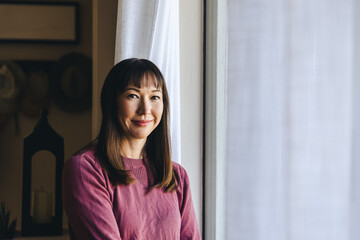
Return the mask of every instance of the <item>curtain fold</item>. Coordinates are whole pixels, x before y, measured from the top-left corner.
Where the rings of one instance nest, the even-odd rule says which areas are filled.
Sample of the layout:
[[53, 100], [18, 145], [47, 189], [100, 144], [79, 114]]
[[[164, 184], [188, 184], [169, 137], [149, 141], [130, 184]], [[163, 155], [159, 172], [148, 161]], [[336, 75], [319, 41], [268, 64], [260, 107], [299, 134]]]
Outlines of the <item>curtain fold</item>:
[[358, 202], [352, 201], [353, 197], [360, 195], [354, 193], [354, 174], [358, 173], [354, 168], [354, 141], [359, 138], [353, 134], [359, 123], [354, 123], [354, 115], [355, 95], [360, 95], [359, 88], [354, 89], [354, 38], [354, 2], [350, 0], [275, 0], [270, 3], [264, 0], [228, 0], [229, 19], [228, 66], [227, 167], [227, 239], [258, 240], [325, 240], [334, 239], [343, 240], [360, 238], [351, 227], [360, 224], [352, 214], [352, 209], [359, 209]]
[[151, 0], [119, 0], [118, 5], [118, 13], [116, 33], [115, 54], [115, 64], [123, 59], [135, 57], [148, 59], [154, 62], [162, 72], [166, 81], [170, 100], [170, 126], [172, 145], [172, 157], [174, 161], [181, 163], [181, 146], [180, 103], [180, 75], [179, 36], [179, 4], [178, 0], [169, 1]]

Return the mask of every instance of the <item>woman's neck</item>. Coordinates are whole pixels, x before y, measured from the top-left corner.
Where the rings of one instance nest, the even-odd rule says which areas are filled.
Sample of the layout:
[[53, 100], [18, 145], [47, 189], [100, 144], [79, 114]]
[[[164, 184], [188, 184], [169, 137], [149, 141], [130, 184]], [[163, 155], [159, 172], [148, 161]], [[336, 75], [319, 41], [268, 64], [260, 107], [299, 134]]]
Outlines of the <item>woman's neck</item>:
[[125, 138], [123, 142], [122, 140], [121, 149], [121, 155], [124, 157], [135, 159], [140, 159], [144, 158], [144, 148], [146, 141], [147, 140], [139, 139], [140, 140], [137, 139], [130, 141], [126, 139]]

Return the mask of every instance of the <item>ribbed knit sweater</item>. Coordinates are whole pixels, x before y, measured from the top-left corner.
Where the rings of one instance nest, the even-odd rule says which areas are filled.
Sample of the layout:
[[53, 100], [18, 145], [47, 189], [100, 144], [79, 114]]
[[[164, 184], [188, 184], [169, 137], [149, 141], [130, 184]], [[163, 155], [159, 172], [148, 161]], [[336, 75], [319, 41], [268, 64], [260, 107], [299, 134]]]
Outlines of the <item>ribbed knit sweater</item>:
[[110, 181], [107, 173], [102, 168], [94, 156], [92, 149], [74, 156], [66, 162], [63, 173], [63, 203], [65, 211], [68, 217], [70, 238], [80, 240], [100, 239], [105, 240], [169, 240], [200, 239], [200, 235], [192, 201], [188, 176], [184, 168], [173, 162], [173, 167], [180, 177], [179, 190], [166, 194], [163, 189], [155, 188], [150, 193], [145, 194], [149, 183], [148, 172], [146, 168], [147, 160], [123, 158], [126, 169], [131, 170], [132, 176], [138, 181], [129, 185], [115, 185]]

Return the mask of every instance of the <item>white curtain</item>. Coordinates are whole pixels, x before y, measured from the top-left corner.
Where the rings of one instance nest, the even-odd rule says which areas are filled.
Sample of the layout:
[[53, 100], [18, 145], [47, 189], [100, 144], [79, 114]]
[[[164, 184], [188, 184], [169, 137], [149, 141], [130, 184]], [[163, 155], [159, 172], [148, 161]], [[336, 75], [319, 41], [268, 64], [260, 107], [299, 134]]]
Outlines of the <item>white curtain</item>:
[[355, 42], [356, 23], [355, 0], [228, 0], [228, 55], [227, 162], [226, 231], [228, 240], [351, 240], [360, 239], [359, 230], [360, 223], [359, 210], [359, 140], [360, 110], [359, 106], [360, 94], [359, 80], [354, 77], [360, 73], [355, 63], [360, 63], [354, 53], [358, 48], [359, 42]]
[[173, 160], [180, 163], [181, 158], [180, 131], [180, 95], [179, 44], [179, 4], [178, 0], [165, 1], [159, 0], [118, 0], [118, 7], [115, 55], [115, 64], [124, 59], [129, 58], [145, 58], [150, 60], [156, 64], [162, 72], [166, 81], [170, 99], [170, 125], [172, 145], [172, 154]]

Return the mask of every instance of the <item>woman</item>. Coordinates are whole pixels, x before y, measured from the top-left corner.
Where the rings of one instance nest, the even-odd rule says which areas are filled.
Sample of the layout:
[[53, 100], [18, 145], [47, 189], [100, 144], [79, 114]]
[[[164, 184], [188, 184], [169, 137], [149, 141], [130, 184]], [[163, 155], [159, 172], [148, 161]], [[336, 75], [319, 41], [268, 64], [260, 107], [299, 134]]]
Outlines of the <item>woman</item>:
[[66, 162], [63, 174], [63, 203], [68, 218], [70, 235], [71, 239], [106, 239], [117, 240], [144, 239], [149, 240], [200, 239], [200, 235], [193, 206], [190, 190], [188, 177], [184, 169], [178, 164], [171, 161], [168, 121], [169, 117], [169, 101], [164, 79], [160, 71], [152, 62], [142, 59], [126, 59], [114, 66], [106, 77], [101, 94], [102, 121], [100, 131], [97, 139]]

